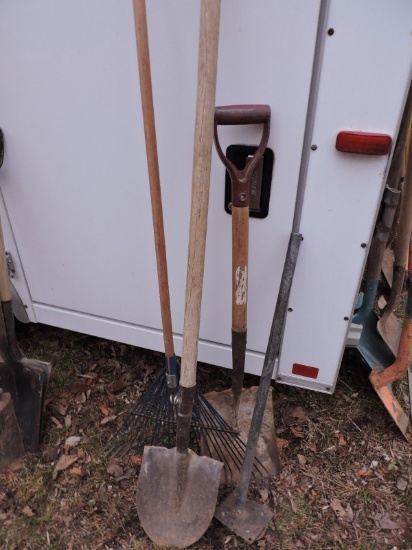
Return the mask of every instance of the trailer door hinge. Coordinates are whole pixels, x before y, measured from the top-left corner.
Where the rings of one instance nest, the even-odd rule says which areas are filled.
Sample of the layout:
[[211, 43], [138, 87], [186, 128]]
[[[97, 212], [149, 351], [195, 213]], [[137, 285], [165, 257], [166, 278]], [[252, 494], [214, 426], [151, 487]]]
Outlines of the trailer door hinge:
[[8, 274], [11, 279], [13, 279], [15, 275], [15, 267], [13, 259], [11, 253], [8, 251], [6, 251], [6, 261], [8, 270]]

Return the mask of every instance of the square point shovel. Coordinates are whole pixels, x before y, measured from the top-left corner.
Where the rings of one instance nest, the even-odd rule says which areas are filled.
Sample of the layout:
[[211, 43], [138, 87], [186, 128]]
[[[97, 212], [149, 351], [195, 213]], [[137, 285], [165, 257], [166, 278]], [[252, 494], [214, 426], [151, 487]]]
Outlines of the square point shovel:
[[[230, 389], [220, 392], [211, 392], [205, 395], [208, 400], [230, 426], [239, 431], [240, 438], [246, 443], [249, 431], [258, 388], [243, 388], [245, 364], [247, 332], [247, 304], [249, 267], [248, 260], [249, 214], [251, 179], [263, 156], [269, 140], [271, 111], [269, 105], [257, 105], [233, 105], [216, 107], [214, 129], [216, 151], [230, 175], [232, 186], [232, 352], [232, 383]], [[256, 125], [263, 125], [261, 140], [254, 154], [242, 169], [235, 166], [222, 151], [218, 136], [218, 125]], [[280, 467], [274, 422], [272, 399], [269, 395], [265, 405], [263, 423], [257, 446], [256, 457], [265, 468], [267, 476], [279, 475]], [[225, 456], [225, 462], [231, 458]], [[238, 474], [234, 480], [238, 482]]]
[[137, 487], [137, 510], [142, 527], [154, 543], [162, 547], [185, 548], [198, 540], [208, 528], [214, 514], [223, 463], [208, 457], [200, 457], [189, 449], [190, 430], [194, 398], [196, 390], [196, 369], [206, 238], [210, 177], [211, 156], [213, 140], [213, 122], [216, 82], [220, 8], [220, 0], [202, 0], [201, 5], [198, 77], [190, 226], [181, 371], [179, 386], [176, 447], [172, 449], [161, 447], [145, 447]]
[[[21, 436], [26, 452], [39, 452], [45, 394], [51, 371], [51, 364], [25, 357], [18, 346], [15, 330], [15, 320], [13, 312], [12, 297], [7, 265], [2, 226], [0, 221], [0, 352], [0, 388], [6, 393], [10, 394], [15, 414], [21, 434], [16, 434], [17, 445]], [[3, 430], [0, 434], [0, 438], [5, 437]]]

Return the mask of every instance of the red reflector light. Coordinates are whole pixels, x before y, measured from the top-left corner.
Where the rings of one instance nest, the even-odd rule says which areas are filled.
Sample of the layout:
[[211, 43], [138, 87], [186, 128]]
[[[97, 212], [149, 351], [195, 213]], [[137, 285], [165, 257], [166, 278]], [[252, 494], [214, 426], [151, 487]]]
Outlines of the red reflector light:
[[318, 375], [319, 371], [319, 369], [315, 367], [301, 364], [298, 364], [294, 363], [292, 369], [292, 373], [296, 375], [303, 376], [309, 378], [316, 379]]
[[336, 144], [336, 150], [343, 152], [370, 155], [387, 155], [391, 149], [392, 139], [389, 135], [383, 134], [379, 134], [359, 132], [343, 131], [337, 135]]

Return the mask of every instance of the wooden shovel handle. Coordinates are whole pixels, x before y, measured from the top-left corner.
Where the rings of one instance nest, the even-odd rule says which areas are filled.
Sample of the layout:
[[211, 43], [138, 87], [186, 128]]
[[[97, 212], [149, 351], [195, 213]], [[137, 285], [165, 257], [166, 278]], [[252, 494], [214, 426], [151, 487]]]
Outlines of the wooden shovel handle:
[[167, 358], [174, 356], [174, 350], [168, 276], [162, 204], [156, 135], [152, 88], [147, 23], [145, 0], [133, 0], [138, 61], [140, 81], [141, 98], [144, 126], [152, 211], [157, 267], [159, 291], [165, 353]]
[[248, 249], [249, 227], [249, 208], [232, 207], [232, 330], [236, 332], [245, 332], [247, 328], [247, 304], [248, 282]]
[[211, 161], [214, 127], [214, 111], [216, 86], [220, 7], [220, 0], [201, 0], [199, 53], [197, 94], [192, 185], [191, 210], [189, 240], [184, 325], [180, 385], [187, 388], [194, 387], [196, 383], [196, 372], [202, 291], [203, 281], [209, 195]]

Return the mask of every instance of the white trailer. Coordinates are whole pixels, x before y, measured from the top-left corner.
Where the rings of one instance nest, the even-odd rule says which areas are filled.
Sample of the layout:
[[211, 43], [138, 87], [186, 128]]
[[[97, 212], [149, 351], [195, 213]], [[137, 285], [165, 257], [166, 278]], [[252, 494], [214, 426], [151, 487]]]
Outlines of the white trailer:
[[[338, 151], [335, 146], [338, 133], [353, 131], [390, 136], [394, 145], [411, 77], [412, 45], [412, 3], [408, 0], [287, 0], [223, 0], [216, 105], [265, 103], [271, 106], [272, 120], [269, 148], [275, 153], [268, 216], [250, 219], [250, 241], [247, 372], [260, 374], [294, 215], [299, 215], [303, 237], [276, 375], [281, 383], [332, 393], [346, 342], [356, 343], [357, 333], [351, 329], [351, 321], [393, 147], [387, 155], [362, 155]], [[0, 7], [0, 123], [5, 139], [4, 163], [0, 171], [1, 211], [7, 248], [14, 265], [13, 284], [29, 320], [161, 351], [163, 347], [154, 247], [131, 0], [36, 0], [2, 0]], [[176, 352], [181, 354], [196, 90], [199, 3], [192, 0], [148, 1], [149, 36]], [[231, 219], [224, 206], [225, 171], [215, 152], [213, 158], [199, 357], [200, 361], [231, 368]], [[225, 144], [258, 145], [259, 128], [229, 127], [224, 135]]]

